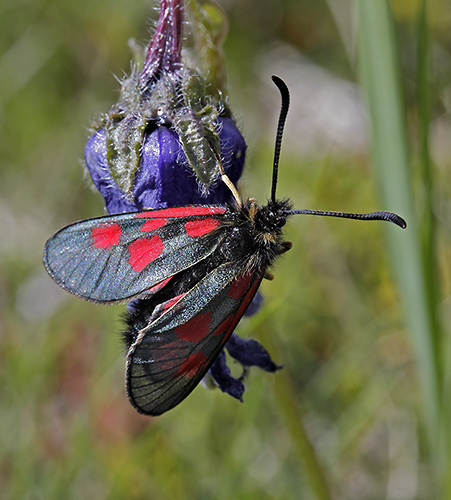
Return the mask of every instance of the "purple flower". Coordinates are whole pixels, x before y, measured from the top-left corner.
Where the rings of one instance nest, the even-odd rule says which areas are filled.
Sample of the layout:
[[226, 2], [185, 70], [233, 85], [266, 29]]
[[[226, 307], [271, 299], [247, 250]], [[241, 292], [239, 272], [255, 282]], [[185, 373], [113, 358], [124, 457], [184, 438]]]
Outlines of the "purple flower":
[[[85, 147], [85, 161], [93, 183], [104, 198], [107, 211], [111, 214], [135, 211], [143, 209], [195, 204], [224, 204], [230, 201], [232, 196], [228, 187], [219, 178], [218, 157], [231, 181], [236, 185], [241, 175], [245, 158], [246, 144], [234, 121], [225, 99], [220, 83], [207, 85], [205, 79], [195, 70], [184, 65], [181, 59], [183, 12], [183, 0], [161, 0], [159, 19], [141, 73], [134, 68], [131, 74], [123, 80], [119, 102], [104, 115]], [[211, 367], [210, 376], [221, 390], [240, 400], [244, 391], [243, 379], [248, 367], [257, 366], [271, 373], [279, 368], [272, 361], [266, 350], [256, 340], [244, 340], [233, 334], [226, 345], [229, 354], [243, 366], [243, 376], [238, 379], [231, 376], [223, 351]], [[262, 302], [259, 293], [246, 314], [254, 313]], [[128, 307], [133, 310], [133, 302]]]
[[[230, 190], [219, 180], [207, 193], [201, 188], [195, 174], [188, 164], [177, 133], [167, 125], [155, 126], [151, 132], [144, 135], [140, 155], [139, 166], [135, 173], [130, 197], [122, 190], [113, 178], [109, 170], [107, 140], [105, 129], [101, 127], [89, 140], [85, 149], [85, 161], [94, 184], [104, 198], [107, 211], [112, 214], [141, 210], [145, 208], [156, 208], [192, 204], [222, 204], [230, 200]], [[219, 117], [217, 123], [219, 134], [222, 163], [229, 178], [236, 185], [242, 172], [246, 148], [244, 139], [231, 118]]]

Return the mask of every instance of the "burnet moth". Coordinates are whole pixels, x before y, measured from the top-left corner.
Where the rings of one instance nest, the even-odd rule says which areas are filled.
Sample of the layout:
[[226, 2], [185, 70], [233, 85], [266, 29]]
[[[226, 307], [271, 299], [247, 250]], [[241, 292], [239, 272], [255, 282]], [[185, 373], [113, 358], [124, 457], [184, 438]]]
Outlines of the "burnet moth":
[[263, 278], [271, 279], [270, 269], [277, 257], [291, 248], [291, 243], [283, 239], [282, 228], [290, 216], [301, 214], [368, 220], [386, 220], [405, 229], [407, 223], [396, 214], [383, 211], [361, 214], [312, 210], [293, 210], [290, 200], [276, 200], [277, 175], [283, 130], [289, 106], [289, 90], [279, 77], [272, 77], [281, 94], [282, 101], [275, 146], [271, 199], [262, 207], [253, 199], [242, 200], [220, 165], [221, 177], [233, 193], [234, 203], [228, 206], [184, 206], [108, 216], [86, 220], [72, 224], [55, 233], [45, 244], [43, 260], [48, 273], [62, 288], [86, 300], [101, 304], [126, 302], [137, 298], [127, 320], [128, 329], [124, 335], [126, 347], [126, 392], [131, 404], [138, 412], [148, 415], [160, 415], [180, 403], [197, 386], [221, 351], [255, 295]]

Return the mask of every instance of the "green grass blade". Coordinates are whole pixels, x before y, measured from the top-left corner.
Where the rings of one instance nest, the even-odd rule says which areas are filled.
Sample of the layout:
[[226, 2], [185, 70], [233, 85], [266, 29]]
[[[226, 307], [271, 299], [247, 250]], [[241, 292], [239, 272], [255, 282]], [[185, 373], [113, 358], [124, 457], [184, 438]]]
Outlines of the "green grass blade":
[[[277, 399], [280, 412], [284, 419], [292, 442], [303, 468], [303, 472], [312, 495], [315, 500], [331, 500], [332, 496], [330, 485], [328, 481], [327, 471], [318, 456], [314, 445], [306, 430], [304, 423], [304, 413], [293, 385], [293, 376], [289, 373], [287, 369], [283, 369], [278, 372], [274, 380], [274, 394]], [[265, 345], [269, 346], [270, 352], [277, 353], [277, 346], [273, 339], [274, 338], [264, 327], [260, 330], [264, 335]], [[282, 359], [282, 355], [276, 354], [275, 359]]]
[[[420, 220], [420, 231], [423, 254], [423, 260], [431, 319], [436, 338], [436, 343], [440, 347], [440, 341], [443, 337], [443, 329], [438, 312], [438, 307], [440, 300], [440, 278], [438, 266], [437, 221], [433, 211], [435, 186], [434, 181], [434, 167], [430, 152], [430, 123], [431, 119], [432, 73], [430, 50], [428, 11], [428, 0], [422, 0], [419, 11], [418, 22], [418, 42], [417, 49], [418, 71], [417, 81], [418, 93], [418, 111], [420, 175], [422, 191], [421, 192], [423, 209]], [[443, 382], [442, 392], [443, 396], [443, 405], [439, 430], [439, 439], [440, 472], [446, 480], [445, 485], [445, 498], [451, 498], [451, 475], [449, 474], [451, 446], [449, 427], [449, 417], [451, 408], [449, 402], [449, 381], [446, 376], [449, 365], [449, 354], [439, 361], [443, 362], [440, 375]]]
[[433, 302], [424, 263], [424, 249], [421, 245], [420, 226], [414, 210], [414, 202], [410, 176], [409, 158], [404, 103], [392, 16], [388, 0], [360, 0], [359, 5], [359, 27], [360, 65], [364, 90], [367, 96], [371, 123], [372, 158], [385, 208], [396, 211], [408, 221], [407, 231], [400, 231], [395, 228], [387, 228], [390, 257], [403, 301], [407, 325], [411, 333], [418, 364], [418, 372], [423, 394], [422, 404], [431, 447], [436, 443], [441, 409], [441, 389], [442, 383], [439, 339], [434, 312], [431, 306]]

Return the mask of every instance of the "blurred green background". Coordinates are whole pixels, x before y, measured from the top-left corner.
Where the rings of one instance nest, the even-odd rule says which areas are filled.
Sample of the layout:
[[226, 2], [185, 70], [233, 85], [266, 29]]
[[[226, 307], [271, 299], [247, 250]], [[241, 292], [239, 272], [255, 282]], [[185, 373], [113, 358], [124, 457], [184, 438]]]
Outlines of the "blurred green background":
[[217, 0], [229, 17], [229, 34], [225, 46], [231, 107], [250, 146], [241, 191], [262, 201], [269, 195], [273, 145], [280, 98], [269, 76], [277, 73], [290, 87], [292, 98], [281, 162], [279, 196], [290, 196], [296, 207], [365, 212], [382, 209], [396, 211], [409, 221], [406, 232], [386, 224], [303, 217], [293, 218], [286, 232], [294, 247], [275, 268], [276, 280], [262, 284], [266, 304], [258, 314], [241, 322], [237, 333], [259, 339], [285, 369], [274, 375], [251, 370], [243, 405], [224, 394], [199, 387], [180, 405], [159, 419], [140, 416], [128, 405], [123, 386], [124, 361], [119, 337], [121, 308], [88, 304], [59, 290], [46, 274], [40, 260], [45, 239], [64, 224], [103, 213], [102, 197], [90, 189], [81, 165], [89, 125], [99, 112], [107, 111], [118, 95], [117, 77], [130, 70], [130, 38], [145, 42], [157, 13], [157, 4], [148, 0], [21, 1], [0, 3], [0, 498], [11, 499], [380, 499], [399, 500], [451, 498], [450, 325], [451, 63], [451, 5], [449, 0], [333, 0]]

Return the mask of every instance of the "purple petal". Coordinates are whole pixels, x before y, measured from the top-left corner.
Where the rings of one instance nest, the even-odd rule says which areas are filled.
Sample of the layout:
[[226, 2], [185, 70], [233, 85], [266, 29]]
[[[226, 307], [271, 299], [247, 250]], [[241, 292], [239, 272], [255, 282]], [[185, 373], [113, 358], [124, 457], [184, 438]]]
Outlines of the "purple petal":
[[245, 388], [241, 380], [235, 378], [230, 375], [230, 370], [226, 363], [226, 356], [224, 350], [222, 350], [219, 355], [210, 368], [210, 374], [214, 379], [217, 384], [222, 391], [234, 397], [242, 402], [242, 398]]
[[[134, 189], [136, 204], [141, 207], [163, 207], [190, 204], [219, 204], [224, 203], [231, 198], [231, 192], [221, 181], [211, 189], [207, 196], [202, 194], [194, 173], [188, 165], [177, 135], [174, 131], [164, 126], [160, 126], [146, 137], [143, 145], [140, 168], [135, 180]], [[222, 160], [225, 170], [232, 182], [236, 184], [242, 172], [246, 147], [244, 139], [230, 118], [219, 118], [220, 126], [221, 124], [219, 135], [221, 143]]]
[[257, 366], [266, 371], [270, 372], [274, 372], [283, 367], [276, 364], [272, 360], [269, 354], [263, 346], [253, 339], [243, 339], [236, 334], [232, 334], [226, 345], [227, 350], [231, 356], [244, 366]]
[[[210, 191], [207, 196], [202, 194], [194, 173], [188, 164], [176, 132], [165, 126], [159, 126], [146, 136], [142, 147], [140, 165], [133, 184], [134, 200], [128, 200], [112, 177], [108, 168], [106, 138], [104, 128], [97, 131], [89, 140], [85, 149], [85, 160], [93, 182], [105, 200], [106, 207], [109, 213], [119, 213], [140, 210], [144, 208], [155, 208], [193, 204], [223, 204], [231, 198], [231, 191], [220, 180]], [[224, 168], [232, 182], [236, 184], [242, 172], [246, 148], [244, 139], [232, 120], [228, 118], [219, 118], [219, 134]]]
[[108, 213], [113, 214], [136, 211], [139, 210], [138, 206], [126, 199], [125, 195], [113, 179], [108, 169], [106, 137], [104, 129], [99, 129], [88, 141], [85, 148], [85, 161], [92, 180], [94, 184], [105, 200], [105, 205]]

